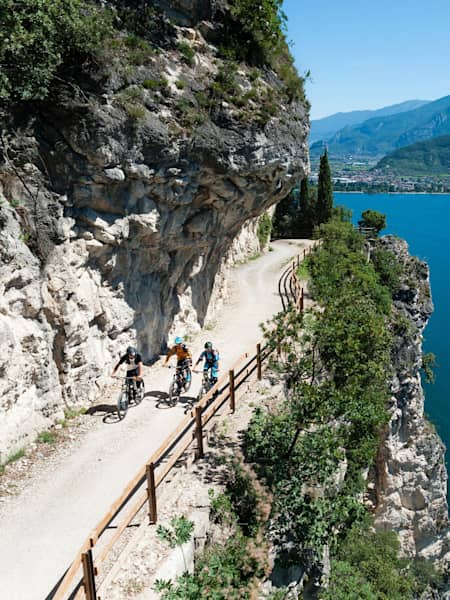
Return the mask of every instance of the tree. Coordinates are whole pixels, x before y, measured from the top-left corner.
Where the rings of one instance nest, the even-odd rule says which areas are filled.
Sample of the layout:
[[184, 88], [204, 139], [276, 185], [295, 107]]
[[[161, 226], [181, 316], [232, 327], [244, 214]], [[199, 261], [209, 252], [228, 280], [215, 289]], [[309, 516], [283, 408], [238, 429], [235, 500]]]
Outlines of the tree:
[[376, 235], [382, 230], [386, 227], [386, 216], [378, 211], [368, 209], [362, 212], [362, 219], [358, 221], [358, 225], [364, 228], [373, 229]]
[[317, 201], [315, 215], [315, 224], [318, 225], [328, 221], [332, 216], [333, 202], [333, 194], [331, 176], [331, 172], [329, 164], [327, 150], [324, 153], [321, 157], [320, 162], [317, 195]]
[[311, 235], [315, 224], [314, 219], [315, 198], [314, 191], [310, 189], [307, 176], [301, 181], [300, 190], [300, 197], [298, 213], [296, 221], [296, 234], [299, 238], [306, 234], [307, 236]]

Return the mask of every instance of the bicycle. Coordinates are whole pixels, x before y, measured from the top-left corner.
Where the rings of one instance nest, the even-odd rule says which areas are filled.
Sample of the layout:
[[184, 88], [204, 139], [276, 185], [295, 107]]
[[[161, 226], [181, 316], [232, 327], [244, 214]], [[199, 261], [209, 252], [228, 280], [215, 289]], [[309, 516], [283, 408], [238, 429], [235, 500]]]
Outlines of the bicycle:
[[135, 377], [127, 377], [123, 378], [122, 387], [117, 403], [117, 409], [119, 420], [125, 419], [130, 403], [134, 403], [136, 406], [142, 402], [145, 390], [144, 382], [142, 379], [138, 387]]
[[[173, 407], [178, 401], [181, 395], [182, 390], [186, 392], [190, 389], [192, 377], [191, 370], [187, 364], [183, 366], [176, 366], [174, 375], [171, 383], [169, 388], [168, 399], [168, 404]], [[173, 367], [169, 365], [169, 368], [175, 368]]]
[[199, 392], [197, 396], [197, 401], [200, 401], [203, 396], [210, 390], [217, 381], [217, 378], [212, 377], [211, 369], [203, 369], [203, 376], [201, 386]]

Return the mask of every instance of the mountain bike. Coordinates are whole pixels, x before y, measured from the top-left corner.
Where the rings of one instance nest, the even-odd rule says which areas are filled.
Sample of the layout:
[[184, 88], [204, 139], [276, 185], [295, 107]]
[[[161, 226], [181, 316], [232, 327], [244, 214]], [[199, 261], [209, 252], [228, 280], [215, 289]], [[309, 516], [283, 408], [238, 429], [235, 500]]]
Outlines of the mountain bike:
[[119, 420], [124, 419], [127, 413], [130, 404], [138, 405], [142, 402], [145, 391], [144, 380], [140, 381], [140, 386], [134, 377], [124, 377], [122, 384], [122, 388], [117, 403], [117, 409]]
[[[178, 401], [183, 391], [186, 392], [188, 391], [191, 385], [192, 376], [191, 371], [189, 365], [184, 365], [175, 367], [175, 372], [169, 388], [168, 399], [168, 404], [173, 407]], [[173, 368], [171, 365], [169, 368]]]
[[203, 376], [201, 386], [199, 392], [197, 396], [197, 401], [199, 401], [211, 388], [217, 381], [217, 378], [212, 377], [211, 369], [203, 369]]

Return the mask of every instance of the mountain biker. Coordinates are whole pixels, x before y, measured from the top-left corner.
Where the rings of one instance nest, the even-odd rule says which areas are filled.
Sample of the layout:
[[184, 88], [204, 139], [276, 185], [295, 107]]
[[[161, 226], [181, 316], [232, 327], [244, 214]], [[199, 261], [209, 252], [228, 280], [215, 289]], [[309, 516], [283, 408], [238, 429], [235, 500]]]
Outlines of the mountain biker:
[[143, 364], [141, 355], [137, 352], [135, 348], [130, 345], [127, 349], [125, 354], [120, 358], [118, 362], [115, 366], [112, 372], [111, 376], [113, 377], [118, 369], [122, 364], [126, 363], [126, 368], [127, 370], [126, 377], [133, 378], [136, 382], [138, 388], [143, 380], [142, 375], [142, 368]]
[[171, 357], [176, 354], [177, 358], [177, 368], [182, 369], [185, 375], [186, 381], [190, 381], [191, 377], [190, 371], [187, 367], [192, 366], [192, 355], [186, 344], [184, 343], [183, 338], [179, 337], [175, 337], [175, 345], [170, 348], [167, 354], [164, 366], [168, 366], [168, 362]]
[[210, 380], [213, 386], [217, 382], [218, 378], [219, 364], [219, 354], [217, 350], [213, 348], [212, 342], [206, 342], [204, 345], [204, 351], [200, 355], [197, 361], [194, 366], [194, 370], [197, 365], [203, 360], [205, 361], [203, 367], [204, 373], [210, 371]]

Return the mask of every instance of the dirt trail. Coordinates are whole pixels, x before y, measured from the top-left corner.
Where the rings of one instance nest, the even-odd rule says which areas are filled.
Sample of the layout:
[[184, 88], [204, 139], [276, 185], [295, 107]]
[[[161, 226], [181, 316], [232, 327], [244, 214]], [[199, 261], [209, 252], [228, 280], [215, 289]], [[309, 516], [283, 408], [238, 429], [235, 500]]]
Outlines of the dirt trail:
[[[169, 408], [157, 397], [167, 390], [174, 371], [162, 368], [160, 360], [153, 367], [144, 369], [146, 396], [140, 406], [130, 409], [125, 420], [118, 422], [113, 415], [95, 414], [89, 418], [98, 419], [94, 426], [77, 441], [76, 451], [70, 454], [57, 452], [48, 470], [31, 479], [19, 495], [9, 498], [0, 509], [0, 598], [7, 600], [44, 600], [71, 562], [82, 543], [129, 481], [185, 414], [187, 398], [182, 399], [177, 407]], [[195, 361], [206, 339], [213, 341], [221, 355], [221, 373], [226, 372], [233, 362], [244, 352], [253, 349], [262, 336], [259, 325], [281, 309], [277, 286], [279, 277], [289, 258], [300, 252], [310, 242], [306, 241], [279, 241], [272, 244], [274, 251], [233, 270], [230, 299], [223, 308], [213, 328], [198, 335], [191, 345]], [[200, 375], [194, 375], [192, 388], [186, 396], [195, 397], [200, 385]], [[115, 397], [104, 399], [105, 404], [114, 404]]]

